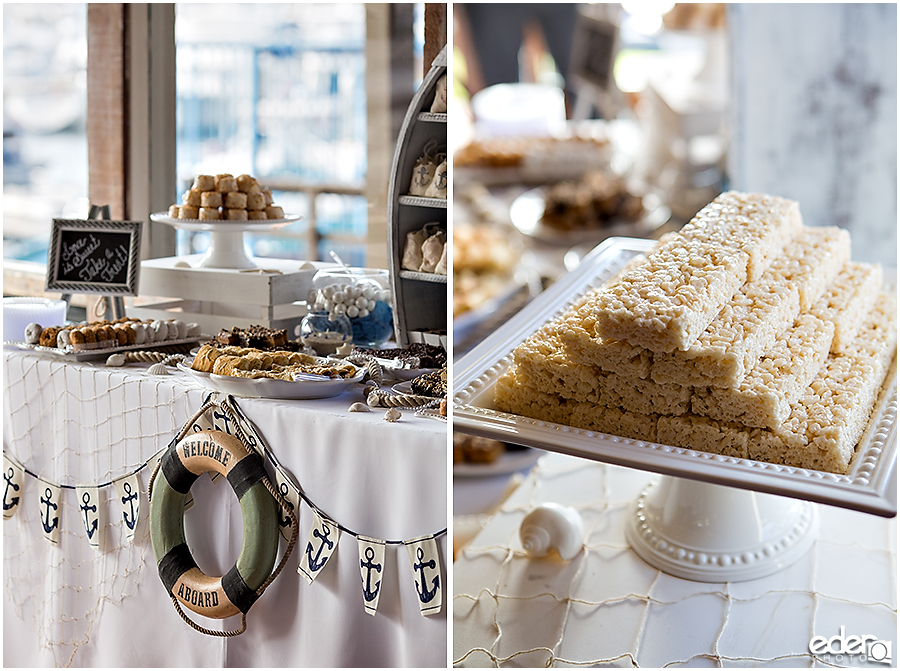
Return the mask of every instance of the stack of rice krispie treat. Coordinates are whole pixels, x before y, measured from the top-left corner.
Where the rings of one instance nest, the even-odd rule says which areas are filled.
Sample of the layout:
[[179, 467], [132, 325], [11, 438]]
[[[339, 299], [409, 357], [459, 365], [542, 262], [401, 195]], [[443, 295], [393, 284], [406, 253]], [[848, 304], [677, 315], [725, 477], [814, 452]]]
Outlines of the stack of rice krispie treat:
[[272, 192], [266, 189], [262, 189], [255, 178], [244, 173], [236, 178], [232, 174], [198, 175], [191, 188], [184, 192], [181, 205], [174, 204], [169, 207], [169, 217], [185, 220], [218, 221], [263, 221], [273, 219], [282, 219], [284, 215], [283, 209], [273, 204]]
[[897, 338], [896, 296], [883, 292], [881, 267], [850, 261], [850, 234], [836, 227], [804, 227], [797, 203], [774, 196], [726, 192], [707, 205], [687, 226], [629, 265], [604, 287], [590, 292], [516, 348], [511, 365], [494, 386], [497, 408], [529, 417], [625, 437], [727, 455], [837, 473], [846, 473], [894, 357]]

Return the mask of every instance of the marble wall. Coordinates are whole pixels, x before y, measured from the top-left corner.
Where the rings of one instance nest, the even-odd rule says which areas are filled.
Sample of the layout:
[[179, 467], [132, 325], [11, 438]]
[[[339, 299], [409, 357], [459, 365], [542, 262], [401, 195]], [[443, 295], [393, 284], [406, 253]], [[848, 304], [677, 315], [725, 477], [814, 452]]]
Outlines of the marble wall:
[[773, 193], [798, 200], [806, 223], [813, 225], [838, 225], [852, 231], [854, 260], [882, 263], [887, 270], [897, 266], [897, 4], [816, 4], [730, 4], [728, 17], [732, 76], [731, 150], [728, 169], [733, 189]]

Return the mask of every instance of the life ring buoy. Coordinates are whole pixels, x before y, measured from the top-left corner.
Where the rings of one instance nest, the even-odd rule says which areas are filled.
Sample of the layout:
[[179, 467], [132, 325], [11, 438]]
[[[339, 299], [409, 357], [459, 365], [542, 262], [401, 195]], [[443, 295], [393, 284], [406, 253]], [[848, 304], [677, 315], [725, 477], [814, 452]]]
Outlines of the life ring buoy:
[[[279, 539], [278, 504], [266, 487], [264, 479], [268, 477], [259, 454], [249, 451], [240, 440], [224, 432], [211, 430], [189, 434], [166, 451], [159, 463], [158, 473], [150, 492], [150, 524], [151, 538], [160, 578], [169, 593], [183, 605], [197, 614], [216, 619], [223, 619], [240, 613], [245, 614], [257, 599], [257, 591], [269, 577], [275, 564]], [[183, 515], [186, 496], [197, 477], [210, 470], [226, 477], [239, 499], [243, 517], [243, 540], [241, 552], [235, 564], [223, 577], [212, 577], [203, 573], [196, 564], [185, 541]]]

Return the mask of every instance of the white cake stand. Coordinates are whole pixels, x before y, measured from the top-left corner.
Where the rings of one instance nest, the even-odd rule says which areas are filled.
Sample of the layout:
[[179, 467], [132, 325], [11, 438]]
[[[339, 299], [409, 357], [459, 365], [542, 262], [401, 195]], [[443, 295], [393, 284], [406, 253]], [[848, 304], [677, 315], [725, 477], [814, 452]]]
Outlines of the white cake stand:
[[897, 425], [898, 400], [896, 370], [891, 369], [847, 473], [842, 475], [745, 459], [599, 433], [500, 411], [494, 403], [494, 385], [512, 361], [515, 348], [592, 287], [601, 285], [636, 254], [648, 252], [654, 241], [614, 238], [597, 247], [578, 268], [561, 279], [454, 364], [453, 397], [453, 423], [457, 431], [661, 474], [629, 507], [625, 534], [636, 553], [655, 568], [685, 579], [707, 582], [745, 581], [777, 573], [802, 557], [813, 544], [817, 531], [817, 503], [889, 517], [897, 515]]
[[677, 577], [696, 581], [721, 583], [750, 580], [771, 575], [799, 560], [812, 547], [816, 534], [817, 512], [812, 503], [773, 495], [664, 475], [659, 481], [648, 486], [634, 503], [627, 518], [626, 537], [637, 554], [652, 566]]
[[282, 219], [259, 221], [212, 221], [172, 218], [165, 212], [150, 214], [151, 221], [167, 224], [177, 229], [196, 232], [205, 231], [210, 233], [208, 250], [194, 267], [234, 269], [250, 269], [258, 267], [247, 254], [244, 243], [244, 232], [253, 231], [259, 232], [277, 230], [301, 219], [300, 215], [287, 215]]

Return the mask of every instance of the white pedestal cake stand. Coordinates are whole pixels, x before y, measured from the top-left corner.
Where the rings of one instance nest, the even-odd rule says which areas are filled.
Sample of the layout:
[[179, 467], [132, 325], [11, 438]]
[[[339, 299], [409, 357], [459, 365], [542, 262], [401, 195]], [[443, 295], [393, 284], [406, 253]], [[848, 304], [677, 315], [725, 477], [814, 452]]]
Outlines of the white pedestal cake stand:
[[667, 573], [690, 580], [721, 583], [757, 579], [774, 573], [798, 561], [811, 547], [815, 539], [817, 515], [816, 508], [809, 502], [664, 475], [661, 480], [648, 486], [636, 500], [627, 518], [626, 537], [637, 554], [649, 564]]
[[232, 269], [256, 269], [256, 265], [246, 253], [244, 242], [244, 233], [248, 231], [260, 232], [277, 230], [301, 219], [300, 215], [286, 215], [283, 219], [259, 221], [214, 221], [177, 219], [169, 217], [167, 213], [155, 213], [150, 215], [151, 221], [167, 224], [177, 229], [198, 232], [204, 231], [210, 233], [208, 250], [194, 267]]
[[771, 575], [797, 561], [814, 543], [817, 527], [816, 502], [893, 518], [897, 514], [896, 455], [896, 421], [897, 407], [896, 368], [892, 368], [846, 476], [725, 456], [598, 433], [502, 412], [493, 403], [493, 385], [510, 364], [514, 348], [585, 293], [609, 279], [632, 257], [651, 248], [653, 241], [613, 237], [595, 249], [575, 271], [565, 276], [454, 365], [453, 428], [476, 435], [662, 474], [661, 480], [648, 486], [634, 503], [627, 517], [626, 535], [634, 551], [652, 566], [681, 578], [707, 582], [744, 581]]

